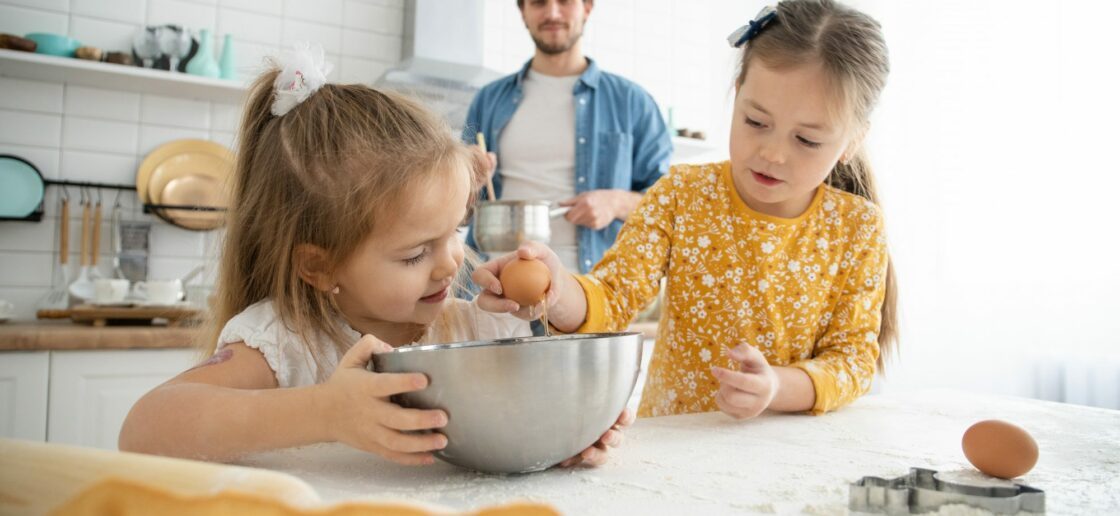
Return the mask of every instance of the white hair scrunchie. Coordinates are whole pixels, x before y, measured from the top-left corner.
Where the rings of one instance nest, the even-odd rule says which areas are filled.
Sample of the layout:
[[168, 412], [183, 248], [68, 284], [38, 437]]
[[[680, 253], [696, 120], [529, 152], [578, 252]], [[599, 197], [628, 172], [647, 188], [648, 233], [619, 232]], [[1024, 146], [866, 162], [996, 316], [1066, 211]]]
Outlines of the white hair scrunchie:
[[275, 96], [271, 108], [271, 113], [276, 116], [282, 116], [309, 97], [327, 82], [326, 77], [333, 65], [325, 61], [325, 54], [321, 45], [298, 41], [291, 50], [283, 53], [277, 62], [281, 70], [274, 83]]

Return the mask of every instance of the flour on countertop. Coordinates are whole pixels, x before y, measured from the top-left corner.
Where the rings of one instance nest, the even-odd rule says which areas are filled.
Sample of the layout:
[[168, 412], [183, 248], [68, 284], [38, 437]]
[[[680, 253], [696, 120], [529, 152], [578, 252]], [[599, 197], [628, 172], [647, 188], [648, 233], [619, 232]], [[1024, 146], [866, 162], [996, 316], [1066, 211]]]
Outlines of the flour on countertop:
[[[1040, 445], [1040, 459], [1034, 470], [1016, 481], [1046, 491], [1048, 515], [1105, 513], [1120, 505], [1120, 458], [1103, 450], [1115, 450], [1120, 438], [1120, 412], [1023, 400], [940, 391], [936, 392], [865, 397], [849, 407], [823, 416], [765, 414], [751, 421], [737, 421], [718, 413], [641, 419], [628, 430], [625, 445], [611, 451], [610, 461], [600, 468], [551, 469], [533, 474], [500, 476], [473, 472], [442, 463], [424, 467], [407, 467], [334, 443], [259, 454], [241, 462], [245, 465], [282, 471], [306, 480], [325, 501], [390, 498], [432, 503], [467, 510], [521, 499], [547, 503], [568, 514], [668, 513], [715, 514], [846, 514], [849, 484], [867, 475], [891, 479], [908, 473], [912, 466], [941, 470], [944, 479], [965, 483], [994, 482], [971, 468], [960, 449], [960, 437], [973, 422], [994, 417], [1011, 421], [1028, 430]], [[983, 513], [966, 506], [946, 506], [937, 515], [969, 516]]]

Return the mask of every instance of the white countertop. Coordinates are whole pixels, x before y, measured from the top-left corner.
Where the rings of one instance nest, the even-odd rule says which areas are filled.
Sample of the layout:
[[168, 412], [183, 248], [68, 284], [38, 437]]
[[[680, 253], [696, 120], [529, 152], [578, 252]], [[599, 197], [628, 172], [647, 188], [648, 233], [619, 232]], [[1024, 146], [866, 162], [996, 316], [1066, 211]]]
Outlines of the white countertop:
[[[848, 485], [866, 475], [890, 478], [906, 474], [911, 466], [938, 470], [951, 480], [982, 482], [991, 481], [974, 470], [964, 457], [959, 443], [966, 428], [981, 419], [1003, 419], [1024, 427], [1036, 438], [1041, 452], [1037, 466], [1018, 482], [1046, 491], [1047, 514], [1120, 514], [1120, 412], [1016, 398], [975, 395], [951, 391], [868, 396], [839, 411], [820, 417], [801, 415], [766, 415], [750, 421], [736, 421], [719, 413], [640, 419], [626, 433], [626, 445], [612, 452], [611, 462], [599, 468], [555, 469], [533, 474], [512, 476], [484, 475], [441, 463], [425, 467], [404, 467], [338, 444], [319, 445], [255, 455], [239, 463], [294, 474], [316, 489], [324, 501], [388, 498], [439, 504], [465, 510], [521, 499], [546, 502], [569, 514], [790, 514], [847, 514]], [[956, 507], [941, 513], [974, 514]]]

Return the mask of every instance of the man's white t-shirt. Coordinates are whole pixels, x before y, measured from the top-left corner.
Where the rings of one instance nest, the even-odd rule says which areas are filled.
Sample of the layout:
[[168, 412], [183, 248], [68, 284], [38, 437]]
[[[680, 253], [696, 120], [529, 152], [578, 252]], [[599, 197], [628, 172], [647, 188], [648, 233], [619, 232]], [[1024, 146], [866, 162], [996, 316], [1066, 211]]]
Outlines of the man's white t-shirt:
[[[523, 81], [523, 96], [513, 116], [500, 135], [499, 150], [499, 165], [502, 176], [502, 200], [540, 200], [557, 201], [575, 197], [575, 102], [573, 90], [580, 75], [555, 77], [542, 74], [530, 69]], [[561, 216], [552, 219], [550, 247], [557, 253], [565, 267], [572, 271], [579, 271], [577, 227]]]

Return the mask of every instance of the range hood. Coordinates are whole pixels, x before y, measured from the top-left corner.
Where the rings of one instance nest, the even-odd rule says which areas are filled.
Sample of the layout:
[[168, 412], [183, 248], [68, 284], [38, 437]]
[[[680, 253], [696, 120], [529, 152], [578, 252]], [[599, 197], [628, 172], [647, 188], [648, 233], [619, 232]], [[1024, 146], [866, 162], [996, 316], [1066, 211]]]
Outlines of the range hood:
[[453, 128], [461, 131], [471, 100], [481, 87], [503, 75], [483, 67], [483, 12], [486, 2], [475, 0], [406, 0], [404, 15], [404, 29], [401, 65], [387, 72], [374, 83], [376, 87], [412, 95], [434, 111], [442, 115]]

